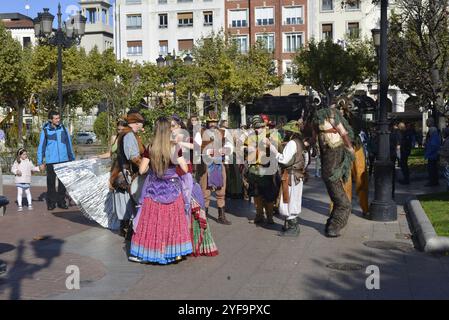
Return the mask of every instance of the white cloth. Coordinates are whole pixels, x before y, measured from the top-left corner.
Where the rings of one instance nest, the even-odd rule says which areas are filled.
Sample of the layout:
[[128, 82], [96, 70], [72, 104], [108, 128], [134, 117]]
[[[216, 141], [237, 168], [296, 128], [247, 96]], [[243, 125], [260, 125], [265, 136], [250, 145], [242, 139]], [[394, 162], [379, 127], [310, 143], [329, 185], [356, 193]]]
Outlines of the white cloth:
[[17, 193], [17, 198], [18, 206], [21, 207], [22, 207], [23, 191], [25, 191], [25, 192], [27, 199], [27, 203], [30, 208], [32, 205], [32, 198], [30, 190], [30, 188], [24, 190], [24, 189], [20, 187], [17, 187], [18, 195]]
[[[26, 183], [30, 184], [31, 180], [32, 172], [40, 172], [39, 167], [35, 166], [34, 165], [31, 160], [27, 159], [23, 160], [21, 160], [20, 165], [16, 160], [14, 163], [12, 167], [11, 171], [15, 176], [15, 182], [16, 184], [21, 183]], [[21, 176], [18, 176], [17, 173], [19, 171], [21, 172]]]
[[[294, 219], [301, 213], [302, 207], [303, 180], [301, 179], [298, 184], [294, 185], [296, 179], [291, 174], [290, 179], [293, 185], [288, 187], [289, 199], [289, 203], [284, 203], [283, 198], [283, 194], [281, 191], [281, 197], [279, 207], [279, 213], [287, 218], [287, 220]], [[292, 164], [295, 158], [297, 151], [296, 144], [293, 140], [288, 142], [284, 149], [282, 153], [278, 153], [276, 157], [279, 163], [286, 165]]]

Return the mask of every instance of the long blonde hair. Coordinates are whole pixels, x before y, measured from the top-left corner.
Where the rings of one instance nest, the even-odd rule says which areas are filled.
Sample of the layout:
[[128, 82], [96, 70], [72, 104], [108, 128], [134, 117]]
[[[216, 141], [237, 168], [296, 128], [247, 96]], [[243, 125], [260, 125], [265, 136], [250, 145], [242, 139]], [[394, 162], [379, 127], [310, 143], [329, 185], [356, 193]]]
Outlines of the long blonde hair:
[[172, 150], [171, 135], [171, 125], [170, 121], [166, 118], [159, 118], [156, 122], [154, 132], [154, 137], [152, 141], [150, 157], [150, 165], [152, 170], [158, 177], [162, 177], [167, 169], [169, 168], [171, 157]]

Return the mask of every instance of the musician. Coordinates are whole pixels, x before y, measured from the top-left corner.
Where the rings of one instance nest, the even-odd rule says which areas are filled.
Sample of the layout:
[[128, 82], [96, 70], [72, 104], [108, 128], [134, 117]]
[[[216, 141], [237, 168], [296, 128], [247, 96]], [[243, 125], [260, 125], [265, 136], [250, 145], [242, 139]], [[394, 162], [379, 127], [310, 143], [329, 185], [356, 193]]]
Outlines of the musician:
[[195, 143], [201, 146], [202, 160], [197, 173], [200, 178], [200, 183], [204, 196], [206, 212], [208, 214], [211, 193], [215, 192], [217, 201], [218, 211], [218, 221], [220, 224], [231, 225], [231, 221], [227, 220], [225, 212], [226, 178], [225, 158], [228, 159], [233, 152], [232, 138], [227, 130], [217, 128], [219, 120], [216, 113], [211, 111], [206, 120], [207, 130], [202, 130], [201, 135], [195, 136]]
[[290, 121], [287, 125], [283, 126], [286, 136], [287, 144], [281, 153], [271, 144], [269, 139], [266, 139], [266, 143], [269, 144], [271, 149], [282, 168], [281, 188], [279, 210], [280, 214], [285, 217], [285, 222], [282, 231], [278, 236], [298, 236], [300, 231], [299, 226], [299, 214], [301, 213], [303, 186], [304, 181], [306, 177], [306, 166], [308, 153], [304, 144], [301, 132], [302, 121]]
[[143, 131], [143, 127], [145, 120], [141, 114], [137, 112], [133, 112], [128, 114], [126, 118], [128, 126], [123, 129], [117, 140], [117, 157], [111, 169], [111, 185], [114, 190], [114, 209], [120, 222], [120, 235], [125, 236], [129, 227], [129, 223], [136, 210], [134, 201], [131, 197], [130, 192], [130, 186], [133, 180], [138, 176], [140, 163], [142, 159], [141, 155], [144, 153], [145, 149], [138, 135], [139, 132]]

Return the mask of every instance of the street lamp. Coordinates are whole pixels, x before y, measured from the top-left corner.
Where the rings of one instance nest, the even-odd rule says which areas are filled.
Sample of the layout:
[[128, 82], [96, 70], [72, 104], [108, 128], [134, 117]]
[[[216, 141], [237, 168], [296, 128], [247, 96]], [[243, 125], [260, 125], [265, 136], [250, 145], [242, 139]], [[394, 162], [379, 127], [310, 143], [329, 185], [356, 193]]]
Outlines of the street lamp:
[[[159, 55], [159, 56], [156, 60], [157, 67], [161, 68], [165, 67], [172, 68], [176, 59], [176, 54], [174, 54], [168, 53], [166, 57], [165, 58], [161, 55]], [[176, 90], [177, 80], [172, 72], [169, 72], [169, 76], [172, 83], [174, 84], [173, 95], [175, 106], [177, 102], [177, 94]], [[193, 59], [190, 54], [189, 52], [183, 60], [183, 61], [185, 65], [189, 66], [193, 64]], [[189, 92], [189, 117], [190, 115], [190, 90]]]
[[59, 2], [58, 7], [58, 28], [53, 34], [53, 22], [55, 17], [50, 13], [48, 8], [43, 8], [44, 12], [38, 13], [37, 17], [33, 19], [35, 34], [36, 38], [43, 40], [46, 39], [49, 45], [57, 46], [58, 50], [58, 60], [57, 64], [58, 78], [58, 105], [59, 111], [62, 115], [63, 102], [62, 81], [62, 48], [68, 48], [74, 45], [79, 45], [82, 37], [85, 33], [85, 27], [87, 19], [79, 12], [64, 23], [65, 28], [62, 27], [62, 20], [61, 5]]
[[375, 45], [379, 44], [380, 68], [380, 79], [379, 112], [379, 116], [377, 124], [379, 135], [378, 151], [375, 163], [375, 197], [370, 207], [370, 219], [376, 221], [397, 221], [397, 207], [392, 198], [392, 177], [394, 166], [390, 158], [390, 141], [389, 122], [387, 118], [387, 99], [388, 85], [387, 62], [388, 57], [387, 52], [387, 16], [388, 0], [381, 0], [381, 25], [380, 32], [373, 32], [373, 40]]

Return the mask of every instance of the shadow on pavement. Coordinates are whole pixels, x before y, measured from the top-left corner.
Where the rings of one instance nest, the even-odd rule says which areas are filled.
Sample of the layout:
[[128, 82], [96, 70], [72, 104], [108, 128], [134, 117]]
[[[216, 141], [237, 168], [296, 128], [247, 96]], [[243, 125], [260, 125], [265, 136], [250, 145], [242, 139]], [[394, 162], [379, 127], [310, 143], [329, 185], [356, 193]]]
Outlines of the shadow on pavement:
[[74, 223], [77, 223], [83, 225], [99, 228], [101, 228], [102, 227], [95, 222], [96, 221], [89, 220], [79, 211], [59, 211], [57, 212], [51, 212], [51, 213], [54, 217], [64, 219]]
[[18, 300], [22, 298], [22, 281], [25, 279], [32, 279], [34, 274], [51, 266], [54, 259], [61, 255], [62, 248], [64, 241], [60, 239], [54, 239], [50, 236], [45, 236], [46, 241], [33, 241], [30, 243], [35, 258], [44, 260], [43, 264], [35, 264], [26, 262], [25, 252], [27, 248], [24, 240], [20, 240], [16, 251], [17, 251], [15, 260], [12, 265], [8, 265], [7, 275], [1, 278], [0, 279], [0, 292], [4, 292], [8, 287], [10, 290], [9, 300]]

